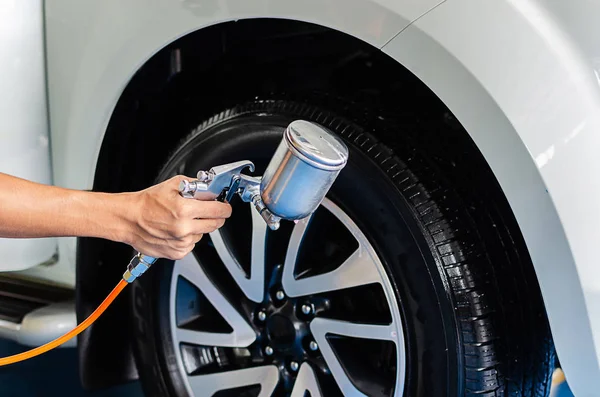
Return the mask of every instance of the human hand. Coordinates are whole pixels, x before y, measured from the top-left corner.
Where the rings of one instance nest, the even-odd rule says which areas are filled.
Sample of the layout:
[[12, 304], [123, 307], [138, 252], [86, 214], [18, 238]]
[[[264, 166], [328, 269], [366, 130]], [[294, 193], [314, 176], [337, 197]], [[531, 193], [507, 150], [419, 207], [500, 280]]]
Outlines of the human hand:
[[181, 259], [189, 253], [205, 233], [209, 233], [223, 226], [225, 220], [231, 216], [231, 206], [226, 203], [215, 201], [202, 201], [180, 197], [179, 190], [179, 182], [184, 179], [194, 179], [181, 176], [177, 176], [141, 191], [128, 194], [131, 212], [128, 216], [129, 221], [128, 234], [122, 239], [138, 251], [149, 256], [174, 260]]

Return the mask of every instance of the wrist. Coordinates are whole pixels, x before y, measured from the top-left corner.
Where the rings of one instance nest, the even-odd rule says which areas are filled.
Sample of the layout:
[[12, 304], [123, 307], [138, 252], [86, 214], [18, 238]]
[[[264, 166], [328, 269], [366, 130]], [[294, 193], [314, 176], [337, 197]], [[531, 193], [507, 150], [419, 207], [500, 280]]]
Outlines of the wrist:
[[141, 207], [139, 201], [139, 195], [135, 193], [114, 193], [112, 194], [107, 194], [101, 199], [106, 207], [105, 209], [107, 215], [104, 223], [103, 232], [104, 235], [100, 237], [113, 241], [124, 243], [129, 245], [133, 245], [135, 235], [138, 223], [138, 209]]

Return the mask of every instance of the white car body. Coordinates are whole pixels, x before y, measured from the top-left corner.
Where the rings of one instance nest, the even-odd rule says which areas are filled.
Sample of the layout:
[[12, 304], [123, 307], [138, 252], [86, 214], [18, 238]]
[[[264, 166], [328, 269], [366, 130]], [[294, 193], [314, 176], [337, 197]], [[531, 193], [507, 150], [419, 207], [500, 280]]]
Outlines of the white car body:
[[[332, 0], [328, 1], [256, 0], [141, 0], [86, 2], [72, 0], [24, 1], [9, 0], [0, 4], [0, 137], [0, 171], [37, 181], [75, 189], [91, 189], [102, 140], [115, 105], [134, 73], [155, 53], [178, 38], [202, 28], [227, 21], [261, 17], [307, 21], [344, 32], [378, 48], [414, 73], [445, 103], [469, 133], [494, 172], [512, 208], [526, 242], [540, 284], [558, 355], [572, 390], [578, 396], [595, 396], [600, 388], [600, 268], [595, 248], [599, 241], [600, 201], [600, 96], [600, 3], [586, 0], [488, 0]], [[15, 241], [0, 240], [1, 269], [75, 287], [75, 238]]]

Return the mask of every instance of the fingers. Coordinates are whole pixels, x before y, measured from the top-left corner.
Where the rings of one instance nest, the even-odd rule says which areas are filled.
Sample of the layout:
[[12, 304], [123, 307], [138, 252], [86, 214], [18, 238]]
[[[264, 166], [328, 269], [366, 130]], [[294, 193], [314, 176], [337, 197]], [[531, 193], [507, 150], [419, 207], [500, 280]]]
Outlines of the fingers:
[[225, 223], [225, 219], [206, 219], [196, 220], [194, 223], [194, 232], [197, 234], [203, 234], [210, 233], [222, 227]]
[[187, 255], [194, 249], [196, 244], [203, 238], [203, 234], [196, 235], [191, 235], [185, 238], [181, 241], [172, 249], [166, 254], [166, 257], [173, 260], [179, 260]]
[[[216, 201], [204, 201], [186, 198], [183, 198], [179, 196], [176, 201], [174, 211], [179, 217], [197, 219], [209, 219], [228, 218], [231, 216], [232, 210], [231, 206], [227, 203]], [[179, 182], [185, 179], [190, 180], [194, 179], [182, 175], [178, 175], [171, 178], [168, 182], [170, 184], [172, 189], [179, 191]]]
[[159, 258], [163, 258], [173, 260], [179, 260], [183, 258], [191, 252], [192, 252], [198, 242], [204, 237], [201, 233], [197, 235], [190, 235], [180, 239], [174, 240], [156, 240], [151, 243], [145, 242], [139, 246], [135, 245], [134, 249], [145, 254]]
[[139, 192], [140, 199], [135, 207], [137, 216], [133, 217], [130, 236], [126, 238], [130, 244], [137, 247], [147, 255], [175, 260], [181, 259], [190, 253], [204, 234], [210, 233], [222, 227], [227, 219], [231, 216], [232, 210], [230, 204], [214, 201], [205, 201], [183, 198], [178, 194], [180, 181], [186, 179], [190, 180], [195, 179], [181, 175], [177, 175], [162, 183]]
[[231, 205], [229, 204], [217, 201], [202, 201], [190, 199], [182, 199], [186, 201], [185, 206], [185, 211], [191, 218], [210, 219], [230, 218], [232, 211]]
[[196, 220], [192, 220], [180, 221], [173, 232], [173, 237], [180, 240], [187, 238], [191, 236], [196, 236], [210, 233], [222, 227], [225, 223], [225, 219], [198, 219]]

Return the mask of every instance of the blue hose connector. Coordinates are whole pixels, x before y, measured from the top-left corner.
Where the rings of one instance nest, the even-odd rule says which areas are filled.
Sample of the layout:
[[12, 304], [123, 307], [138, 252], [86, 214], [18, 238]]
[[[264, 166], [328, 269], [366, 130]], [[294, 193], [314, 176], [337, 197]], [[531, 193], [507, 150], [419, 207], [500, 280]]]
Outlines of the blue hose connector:
[[147, 256], [139, 253], [133, 257], [128, 265], [127, 269], [123, 275], [123, 279], [129, 283], [131, 283], [149, 269], [151, 265], [155, 263], [158, 258]]

